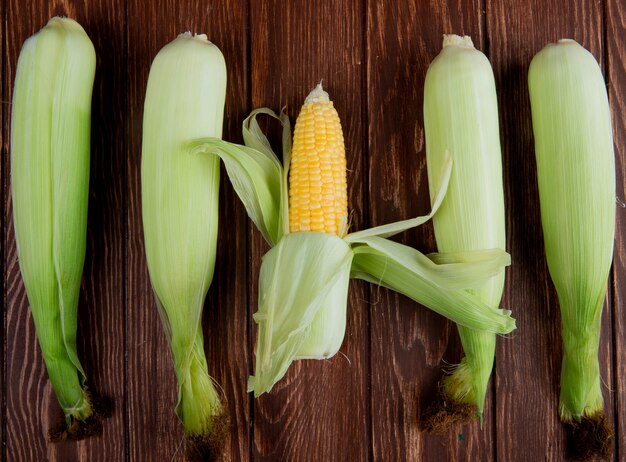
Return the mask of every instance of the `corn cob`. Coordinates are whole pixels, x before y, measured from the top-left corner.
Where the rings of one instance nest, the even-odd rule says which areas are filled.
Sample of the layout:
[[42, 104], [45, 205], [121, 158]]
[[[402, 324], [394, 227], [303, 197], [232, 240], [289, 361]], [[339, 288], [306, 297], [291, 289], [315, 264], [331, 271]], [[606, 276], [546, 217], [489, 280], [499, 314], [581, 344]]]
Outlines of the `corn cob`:
[[343, 236], [346, 230], [348, 212], [347, 199], [346, 162], [343, 134], [339, 117], [326, 92], [318, 85], [307, 97], [296, 122], [289, 175], [289, 216], [290, 232], [312, 231]]

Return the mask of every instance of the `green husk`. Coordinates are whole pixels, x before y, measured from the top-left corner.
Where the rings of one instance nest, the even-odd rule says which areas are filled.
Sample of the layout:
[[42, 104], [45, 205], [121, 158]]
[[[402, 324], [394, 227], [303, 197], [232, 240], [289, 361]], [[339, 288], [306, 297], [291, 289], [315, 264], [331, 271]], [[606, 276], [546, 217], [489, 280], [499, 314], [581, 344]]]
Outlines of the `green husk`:
[[[424, 122], [429, 183], [433, 200], [440, 187], [437, 174], [446, 158], [450, 157], [455, 165], [446, 196], [433, 221], [437, 246], [440, 252], [461, 252], [505, 248], [505, 230], [504, 201], [496, 92], [493, 74], [488, 60], [481, 52], [475, 49], [469, 37], [446, 35], [443, 41], [443, 49], [431, 64], [426, 75], [424, 98]], [[440, 388], [441, 396], [435, 406], [446, 406], [448, 411], [429, 409], [427, 419], [441, 419], [441, 412], [454, 412], [459, 409], [468, 417], [466, 404], [475, 407], [474, 415], [482, 419], [485, 397], [494, 360], [496, 340], [494, 332], [484, 328], [471, 328], [459, 323], [458, 330], [465, 355], [460, 364], [444, 377]], [[502, 268], [473, 289], [469, 292], [488, 307], [496, 307], [500, 302], [504, 284], [504, 272]], [[453, 417], [449, 422], [451, 426], [461, 420]], [[445, 428], [438, 425], [438, 432]], [[451, 402], [461, 406], [450, 406]]]
[[201, 319], [205, 298], [213, 277], [218, 229], [219, 161], [218, 157], [195, 153], [190, 148], [189, 141], [202, 136], [221, 137], [226, 86], [226, 69], [224, 59], [219, 49], [207, 40], [206, 36], [186, 33], [165, 46], [154, 59], [149, 75], [144, 110], [141, 176], [142, 190], [142, 212], [147, 263], [160, 314], [171, 346], [179, 388], [179, 396], [176, 411], [183, 424], [189, 454], [219, 453], [226, 435], [227, 421], [218, 390], [209, 374], [203, 346]]
[[345, 329], [340, 329], [338, 344], [330, 340], [330, 345], [321, 345], [322, 351], [314, 349], [304, 353], [300, 352], [303, 343], [310, 338], [310, 331], [315, 315], [328, 303], [345, 318], [352, 252], [348, 244], [336, 236], [320, 233], [303, 232], [285, 235], [263, 258], [259, 279], [259, 307], [254, 319], [259, 326], [258, 344], [256, 354], [256, 375], [250, 377], [249, 388], [257, 396], [270, 389], [285, 373], [292, 361], [303, 357], [320, 358], [333, 356], [339, 348]]
[[52, 18], [44, 28], [25, 42], [19, 56], [13, 97], [11, 135], [11, 185], [16, 238], [20, 267], [35, 324], [37, 335], [52, 386], [65, 415], [67, 425], [59, 438], [68, 437], [78, 439], [99, 431], [101, 427], [96, 423], [91, 399], [84, 386], [86, 377], [76, 352], [77, 308], [86, 247], [88, 195], [89, 191], [91, 102], [96, 62], [95, 50], [88, 36], [78, 23], [68, 18]]
[[[605, 84], [598, 64], [589, 52], [572, 40], [562, 40], [555, 44], [549, 44], [533, 58], [529, 71], [529, 86], [535, 142], [542, 225], [548, 269], [557, 291], [561, 313], [563, 343], [564, 347], [559, 411], [562, 421], [571, 425], [578, 435], [583, 435], [587, 442], [582, 447], [599, 447], [594, 441], [613, 438], [603, 416], [603, 401], [598, 356], [600, 337], [601, 316], [612, 259], [615, 227], [615, 165], [610, 112]], [[603, 455], [602, 449], [594, 449], [591, 454]], [[579, 432], [582, 427], [596, 430]]]
[[[230, 180], [251, 218], [268, 242], [274, 246], [263, 259], [259, 288], [259, 311], [254, 315], [259, 327], [255, 375], [250, 378], [249, 389], [257, 396], [272, 389], [273, 385], [282, 378], [292, 362], [298, 359], [327, 359], [337, 353], [345, 334], [348, 280], [350, 276], [370, 280], [393, 288], [460, 322], [502, 333], [508, 333], [516, 327], [509, 312], [487, 306], [458, 288], [466, 284], [471, 285], [492, 275], [510, 262], [504, 251], [433, 256], [433, 260], [408, 247], [389, 241], [385, 238], [424, 223], [434, 214], [445, 193], [452, 166], [450, 162], [445, 162], [440, 172], [442, 185], [429, 215], [346, 235], [343, 239], [321, 233], [288, 233], [287, 182], [291, 135], [288, 120], [283, 114], [279, 116], [268, 109], [258, 109], [243, 122], [245, 147], [212, 138], [198, 139], [192, 143], [193, 152], [219, 155], [224, 160]], [[283, 164], [278, 159], [256, 123], [257, 114], [267, 114], [282, 121], [283, 129]], [[453, 261], [443, 268], [434, 263], [437, 258]], [[393, 248], [387, 252], [379, 252], [379, 248], [388, 249], [386, 242]], [[372, 263], [365, 254], [375, 255]]]

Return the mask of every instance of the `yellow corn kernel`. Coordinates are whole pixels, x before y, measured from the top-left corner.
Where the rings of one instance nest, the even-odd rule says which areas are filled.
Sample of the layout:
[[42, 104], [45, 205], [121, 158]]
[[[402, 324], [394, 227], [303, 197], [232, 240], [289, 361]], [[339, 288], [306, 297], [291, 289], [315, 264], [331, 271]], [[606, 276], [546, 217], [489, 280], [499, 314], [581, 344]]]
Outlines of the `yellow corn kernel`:
[[289, 218], [290, 232], [312, 231], [343, 236], [347, 229], [347, 194], [346, 163], [344, 142], [340, 119], [328, 95], [319, 84], [307, 97], [296, 122], [289, 177]]

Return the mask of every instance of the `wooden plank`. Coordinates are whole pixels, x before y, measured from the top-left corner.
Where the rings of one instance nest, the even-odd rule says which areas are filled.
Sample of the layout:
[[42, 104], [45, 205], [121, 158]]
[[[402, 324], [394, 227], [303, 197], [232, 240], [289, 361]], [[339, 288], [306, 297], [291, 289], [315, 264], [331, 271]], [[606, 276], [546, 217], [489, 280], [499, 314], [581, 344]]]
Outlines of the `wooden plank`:
[[[90, 193], [87, 252], [79, 311], [79, 329], [78, 340], [79, 354], [93, 392], [111, 397], [117, 406], [112, 418], [105, 421], [103, 435], [76, 443], [48, 444], [46, 436], [48, 428], [62, 420], [62, 414], [50, 386], [35, 336], [35, 332], [18, 268], [13, 229], [10, 192], [5, 189], [5, 299], [7, 303], [7, 330], [10, 334], [7, 339], [7, 419], [10, 423], [6, 437], [6, 452], [8, 460], [122, 460], [125, 452], [124, 397], [124, 297], [120, 290], [123, 286], [123, 217], [119, 212], [122, 206], [124, 171], [123, 147], [125, 130], [121, 110], [124, 91], [124, 72], [125, 10], [123, 0], [91, 2], [88, 7], [72, 2], [58, 2], [55, 6], [42, 0], [28, 3], [11, 0], [8, 5], [7, 56], [4, 93], [6, 99], [10, 101], [17, 57], [23, 41], [42, 27], [53, 15], [66, 15], [79, 21], [93, 41], [98, 58], [92, 108], [92, 139]], [[5, 179], [8, 179], [8, 156], [3, 156]]]
[[[370, 161], [369, 190], [372, 226], [424, 214], [430, 208], [425, 159], [422, 106], [424, 78], [429, 64], [441, 50], [443, 33], [470, 34], [478, 49], [484, 49], [483, 28], [481, 24], [481, 2], [468, 0], [453, 6], [444, 1], [428, 2], [411, 1], [387, 4], [369, 1], [367, 30], [368, 40], [369, 155]], [[373, 418], [372, 427], [374, 459], [386, 460], [491, 460], [493, 456], [492, 434], [494, 422], [490, 392], [487, 397], [483, 429], [476, 423], [467, 424], [444, 436], [425, 435], [418, 430], [418, 414], [423, 413], [434, 397], [443, 366], [461, 361], [462, 353], [455, 325], [412, 301], [387, 290], [372, 287], [372, 344], [372, 415], [383, 418]], [[428, 224], [401, 236], [402, 241], [421, 250], [436, 250], [432, 226]]]
[[[247, 21], [246, 2], [225, 0], [215, 2], [187, 1], [147, 2], [131, 0], [129, 4], [129, 18], [133, 19], [129, 28], [128, 63], [129, 87], [127, 109], [129, 115], [128, 176], [128, 213], [127, 292], [128, 314], [129, 452], [131, 460], [182, 460], [184, 452], [182, 428], [174, 413], [177, 389], [172, 360], [151, 290], [145, 262], [141, 220], [140, 173], [141, 139], [144, 95], [151, 62], [160, 48], [184, 31], [207, 33], [210, 40], [220, 47], [226, 59], [229, 79], [225, 115], [224, 138], [239, 141], [243, 116], [247, 108], [248, 85], [246, 27]], [[247, 312], [244, 308], [247, 299], [246, 260], [247, 246], [245, 212], [236, 198], [223, 171], [220, 204], [220, 226], [215, 276], [207, 300], [203, 326], [210, 373], [225, 391], [232, 427], [230, 439], [225, 449], [225, 460], [249, 460], [249, 400], [245, 389], [248, 372]]]
[[[5, 400], [6, 365], [6, 346], [5, 338], [7, 337], [4, 312], [6, 308], [6, 299], [4, 290], [5, 282], [5, 274], [6, 264], [3, 264], [2, 279], [2, 292], [3, 296], [0, 305], [2, 312], [2, 321], [0, 331], [0, 344], [2, 347], [0, 350], [0, 355], [2, 359], [0, 367], [0, 460], [6, 460], [5, 424], [6, 420], [5, 415], [6, 411]], [[6, 159], [8, 156], [8, 123], [4, 123], [10, 113], [10, 106], [7, 102], [6, 86], [3, 84], [6, 80], [5, 53], [6, 21], [2, 20], [0, 27], [0, 70], [2, 77], [2, 82], [0, 86], [1, 97], [0, 118], [1, 127], [0, 132], [0, 159]], [[5, 263], [5, 244], [4, 239], [5, 219], [4, 208], [5, 186], [7, 182], [4, 177], [4, 161], [0, 160], [0, 190], [2, 193], [2, 201], [0, 204], [0, 255]], [[4, 19], [6, 12], [6, 1], [2, 0], [0, 6], [2, 13], [1, 17]]]
[[616, 460], [623, 460], [626, 453], [626, 398], [624, 392], [626, 385], [626, 318], [624, 311], [626, 296], [626, 209], [624, 205], [626, 200], [626, 49], [623, 39], [626, 35], [626, 3], [618, 0], [608, 0], [606, 5], [606, 51], [608, 71], [606, 76], [613, 119], [613, 129], [615, 145], [617, 195], [619, 206], [616, 213], [616, 239], [614, 259], [613, 285], [614, 301], [613, 307], [614, 357], [615, 382], [613, 386], [615, 401]]
[[[507, 232], [512, 265], [508, 272], [504, 305], [514, 310], [519, 331], [505, 341], [499, 342], [496, 371], [498, 459], [511, 461], [534, 460], [562, 460], [566, 452], [565, 430], [559, 422], [558, 409], [559, 381], [562, 353], [558, 301], [546, 267], [541, 229], [531, 119], [527, 85], [527, 71], [531, 58], [546, 44], [565, 37], [575, 39], [592, 52], [602, 65], [604, 52], [602, 42], [602, 5], [594, 1], [564, 2], [557, 3], [541, 0], [532, 0], [514, 3], [498, 0], [487, 0], [487, 22], [492, 64], [494, 68], [499, 93], [505, 173], [505, 192], [507, 200]], [[601, 374], [605, 383], [612, 389], [610, 307], [603, 314], [601, 350]], [[605, 388], [605, 411], [612, 420], [613, 399]]]
[[[252, 45], [252, 101], [254, 107], [265, 106], [278, 110], [285, 105], [293, 122], [308, 92], [322, 79], [342, 119], [348, 162], [349, 203], [353, 212], [352, 229], [360, 229], [363, 225], [364, 195], [363, 189], [366, 165], [362, 123], [358, 120], [362, 113], [362, 52], [363, 10], [361, 1], [316, 2], [267, 0], [252, 3], [251, 17]], [[297, 361], [271, 392], [254, 401], [254, 456], [256, 460], [368, 460], [369, 450], [368, 340], [368, 322], [363, 284], [352, 282], [350, 291], [346, 337], [340, 353], [328, 361]], [[250, 277], [254, 284], [250, 306], [256, 311], [256, 287], [261, 255], [268, 249], [256, 230], [251, 239], [252, 264]], [[256, 339], [256, 324], [252, 330]]]

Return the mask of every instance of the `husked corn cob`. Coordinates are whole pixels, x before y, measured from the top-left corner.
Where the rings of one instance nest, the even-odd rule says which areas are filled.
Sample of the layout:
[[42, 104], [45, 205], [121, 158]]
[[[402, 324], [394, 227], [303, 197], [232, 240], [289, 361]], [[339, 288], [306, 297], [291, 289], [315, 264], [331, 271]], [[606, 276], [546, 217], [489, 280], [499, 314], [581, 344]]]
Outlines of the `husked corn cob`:
[[346, 232], [348, 211], [347, 204], [346, 159], [343, 135], [339, 117], [326, 92], [319, 86], [308, 95], [297, 119], [295, 130], [289, 177], [289, 222], [290, 232], [311, 231], [342, 236]]

